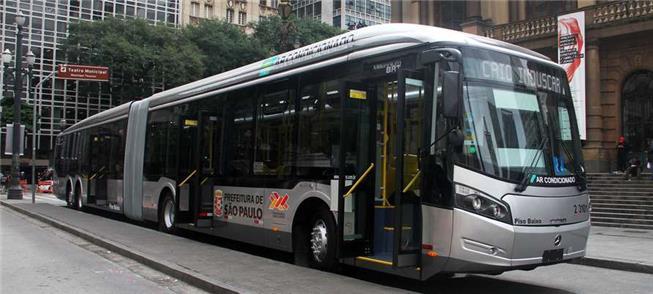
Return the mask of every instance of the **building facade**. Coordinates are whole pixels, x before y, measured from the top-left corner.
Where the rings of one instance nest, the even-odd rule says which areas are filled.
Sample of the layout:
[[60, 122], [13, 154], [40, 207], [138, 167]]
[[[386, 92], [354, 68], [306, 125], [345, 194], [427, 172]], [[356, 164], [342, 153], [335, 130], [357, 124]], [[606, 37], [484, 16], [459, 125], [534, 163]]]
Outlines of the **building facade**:
[[195, 24], [203, 19], [223, 19], [228, 22], [242, 26], [246, 26], [249, 22], [258, 22], [261, 18], [276, 15], [277, 13], [278, 0], [182, 0], [181, 25]]
[[606, 172], [618, 169], [617, 141], [620, 136], [625, 137], [628, 156], [644, 158], [647, 144], [653, 143], [653, 54], [649, 53], [653, 45], [653, 1], [602, 1], [588, 0], [566, 1], [535, 1], [518, 0], [510, 1], [392, 1], [392, 22], [405, 22], [446, 27], [505, 41], [540, 52], [557, 62], [558, 39], [557, 16], [575, 12], [584, 12], [585, 22], [586, 107], [585, 112], [587, 138], [583, 142], [583, 151], [587, 170], [591, 172]]
[[[15, 53], [16, 33], [15, 16], [20, 9], [27, 19], [23, 33], [23, 52], [32, 51], [36, 57], [31, 84], [33, 86], [57, 69], [57, 64], [76, 63], [67, 59], [60, 47], [67, 37], [69, 24], [81, 21], [90, 21], [101, 20], [108, 17], [123, 18], [142, 18], [153, 24], [162, 24], [178, 27], [180, 23], [180, 6], [178, 0], [152, 0], [146, 1], [120, 0], [0, 0], [0, 47], [3, 52], [6, 48]], [[42, 90], [37, 93], [36, 98], [27, 97], [27, 87], [23, 92], [23, 101], [32, 106], [36, 100], [39, 120], [36, 143], [40, 166], [47, 166], [47, 160], [54, 146], [54, 137], [63, 129], [87, 117], [117, 105], [109, 91], [109, 83], [57, 79], [56, 77], [43, 83]], [[79, 87], [93, 87], [97, 89], [96, 95], [79, 95]], [[25, 150], [26, 158], [30, 158], [32, 142], [29, 132]], [[10, 162], [5, 156], [1, 166], [8, 166]], [[2, 126], [2, 146], [5, 142], [4, 137], [6, 128]], [[7, 94], [13, 97], [13, 86], [9, 86]], [[0, 84], [5, 85], [4, 72], [0, 77]]]
[[296, 0], [292, 2], [294, 14], [300, 18], [312, 18], [345, 30], [390, 22], [391, 14], [390, 0]]

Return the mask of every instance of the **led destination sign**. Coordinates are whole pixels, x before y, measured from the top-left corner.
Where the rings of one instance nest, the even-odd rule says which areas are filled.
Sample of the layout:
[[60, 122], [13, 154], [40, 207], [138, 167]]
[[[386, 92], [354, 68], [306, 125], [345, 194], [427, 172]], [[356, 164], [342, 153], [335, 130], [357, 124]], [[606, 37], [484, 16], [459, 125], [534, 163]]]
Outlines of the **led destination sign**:
[[480, 62], [482, 78], [501, 82], [521, 84], [531, 88], [535, 88], [563, 94], [564, 93], [561, 87], [560, 78], [549, 74], [532, 69], [528, 69], [523, 67], [515, 67], [509, 64], [500, 63], [495, 61], [484, 60]]
[[464, 49], [464, 73], [466, 77], [524, 86], [528, 88], [535, 89], [567, 95], [569, 90], [566, 87], [566, 75], [562, 70], [554, 66], [536, 62], [523, 58], [494, 52]]

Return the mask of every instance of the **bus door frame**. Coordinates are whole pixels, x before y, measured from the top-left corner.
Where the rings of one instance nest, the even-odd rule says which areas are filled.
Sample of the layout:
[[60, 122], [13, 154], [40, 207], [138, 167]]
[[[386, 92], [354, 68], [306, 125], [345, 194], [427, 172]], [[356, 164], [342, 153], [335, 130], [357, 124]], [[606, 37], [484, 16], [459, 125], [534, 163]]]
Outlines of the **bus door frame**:
[[[375, 178], [373, 165], [363, 167], [364, 174], [356, 171], [356, 179], [347, 179], [346, 163], [345, 144], [350, 144], [351, 140], [346, 142], [347, 127], [344, 123], [348, 102], [360, 103], [365, 102], [366, 106], [365, 110], [369, 112], [366, 118], [368, 122], [368, 145], [361, 147], [367, 149], [370, 164], [374, 162], [375, 142], [375, 136], [376, 124], [375, 120], [376, 106], [372, 99], [376, 99], [374, 87], [366, 83], [345, 80], [341, 82], [340, 89], [341, 105], [340, 116], [341, 120], [340, 129], [340, 137], [338, 157], [338, 194], [331, 197], [338, 197], [337, 224], [337, 258], [344, 258], [370, 255], [372, 251], [371, 247], [373, 230], [373, 218], [374, 192]], [[349, 195], [355, 203], [355, 226], [361, 225], [364, 231], [362, 238], [348, 241], [344, 239], [345, 219], [345, 195], [350, 190], [357, 192], [365, 192], [365, 199], [360, 199], [360, 195]], [[366, 92], [365, 98], [350, 98], [350, 90], [358, 90]]]
[[[177, 201], [175, 201], [175, 222], [180, 223], [185, 223], [190, 222], [195, 223], [197, 219], [196, 206], [197, 191], [199, 188], [199, 177], [198, 173], [199, 161], [199, 153], [200, 149], [199, 142], [199, 133], [200, 125], [199, 114], [194, 115], [183, 115], [179, 116], [179, 127], [177, 136], [177, 140], [181, 149], [183, 145], [189, 145], [186, 150], [192, 152], [192, 162], [188, 164], [188, 171], [193, 171], [189, 173], [187, 172], [182, 173], [181, 168], [183, 157], [182, 152], [177, 158], [177, 162], [176, 166], [177, 174], [177, 178], [180, 182], [176, 182], [177, 196]], [[184, 132], [190, 131], [184, 129], [187, 122], [191, 123], [187, 126], [194, 128], [195, 133], [191, 142], [184, 142]], [[185, 205], [188, 209], [185, 211], [181, 211], [182, 199], [182, 187], [188, 185], [187, 199]], [[194, 126], [190, 121], [195, 121]]]
[[[403, 205], [401, 201], [404, 196], [404, 186], [409, 183], [404, 183], [404, 152], [405, 148], [404, 143], [406, 110], [406, 79], [415, 76], [421, 75], [420, 79], [423, 83], [425, 102], [427, 102], [426, 89], [426, 79], [428, 76], [424, 70], [399, 69], [397, 72], [397, 103], [395, 147], [396, 166], [394, 204], [395, 204], [394, 223], [394, 228], [393, 253], [393, 267], [399, 267], [420, 266], [422, 235], [422, 228], [421, 205], [422, 197], [416, 197], [416, 201], [410, 205], [414, 206], [413, 211], [418, 211], [419, 218], [414, 218], [418, 223], [412, 225], [417, 231], [416, 249], [405, 252], [401, 250], [403, 227], [402, 221]], [[422, 112], [422, 121], [424, 118], [424, 112]], [[420, 136], [424, 137], [422, 130]], [[417, 169], [422, 169], [419, 165]], [[425, 145], [423, 141], [421, 145]]]
[[[213, 189], [215, 177], [217, 170], [217, 162], [215, 156], [215, 145], [210, 150], [213, 154], [211, 158], [213, 166], [210, 170], [205, 170], [203, 166], [203, 160], [202, 156], [204, 155], [202, 148], [207, 138], [204, 138], [204, 130], [208, 124], [214, 123], [219, 132], [222, 126], [219, 115], [214, 112], [206, 111], [200, 111], [197, 117], [197, 138], [195, 143], [196, 147], [195, 168], [197, 171], [197, 176], [194, 176], [194, 181], [190, 184], [196, 184], [192, 205], [194, 210], [194, 221], [197, 227], [208, 227], [212, 226], [213, 216]], [[209, 192], [205, 191], [204, 182], [209, 182]], [[201, 201], [203, 197], [211, 198], [210, 203]], [[220, 140], [214, 144], [220, 144]]]

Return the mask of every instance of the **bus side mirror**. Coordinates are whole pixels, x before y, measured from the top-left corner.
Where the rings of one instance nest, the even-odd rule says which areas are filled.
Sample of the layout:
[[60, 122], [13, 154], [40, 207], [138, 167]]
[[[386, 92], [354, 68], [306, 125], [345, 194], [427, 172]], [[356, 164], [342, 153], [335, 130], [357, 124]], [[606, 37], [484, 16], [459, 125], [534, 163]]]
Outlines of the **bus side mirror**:
[[462, 131], [458, 128], [454, 128], [448, 135], [447, 138], [449, 143], [455, 152], [460, 153], [463, 151], [462, 148], [464, 144], [464, 135]]
[[443, 74], [443, 83], [442, 87], [443, 95], [443, 114], [445, 118], [458, 119], [459, 117], [460, 102], [462, 99], [461, 90], [462, 90], [460, 73], [456, 71], [445, 71]]

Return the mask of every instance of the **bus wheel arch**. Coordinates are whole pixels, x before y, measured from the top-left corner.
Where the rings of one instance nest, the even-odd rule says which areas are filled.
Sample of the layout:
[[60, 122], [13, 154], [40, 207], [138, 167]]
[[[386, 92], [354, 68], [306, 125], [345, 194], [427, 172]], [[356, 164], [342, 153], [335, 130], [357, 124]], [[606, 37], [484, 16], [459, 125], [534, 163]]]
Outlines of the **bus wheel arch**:
[[159, 230], [166, 233], [174, 233], [175, 204], [174, 199], [174, 195], [170, 189], [166, 187], [160, 192], [159, 196], [157, 208], [157, 222]]
[[293, 248], [295, 263], [302, 266], [307, 266], [320, 269], [329, 270], [333, 269], [336, 264], [336, 260], [335, 256], [336, 250], [336, 222], [334, 217], [327, 204], [321, 199], [315, 197], [311, 197], [304, 200], [297, 209], [293, 221], [292, 228]]

